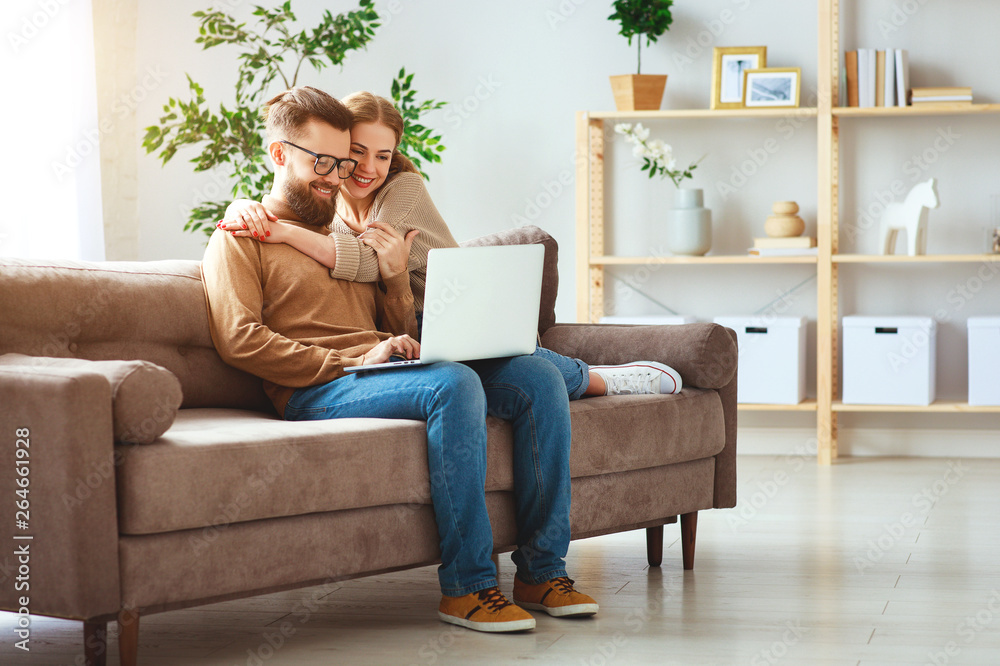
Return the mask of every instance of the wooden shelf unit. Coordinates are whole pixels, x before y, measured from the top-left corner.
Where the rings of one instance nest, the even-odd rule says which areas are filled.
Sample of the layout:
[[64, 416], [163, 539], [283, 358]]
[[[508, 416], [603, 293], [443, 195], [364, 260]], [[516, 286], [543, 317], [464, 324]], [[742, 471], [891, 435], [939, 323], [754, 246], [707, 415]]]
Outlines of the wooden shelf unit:
[[[1000, 413], [1000, 407], [978, 407], [955, 401], [938, 401], [928, 406], [845, 405], [838, 399], [839, 375], [839, 266], [843, 264], [973, 263], [1000, 261], [1000, 256], [987, 254], [907, 256], [839, 254], [839, 125], [841, 118], [925, 116], [1000, 114], [1000, 104], [967, 104], [945, 103], [922, 106], [861, 108], [839, 107], [840, 45], [840, 0], [818, 0], [818, 106], [792, 109], [692, 109], [626, 112], [611, 111], [579, 112], [576, 119], [577, 311], [579, 321], [598, 321], [604, 313], [605, 266], [656, 264], [699, 265], [814, 264], [817, 272], [817, 398], [795, 405], [739, 405], [742, 411], [814, 411], [817, 416], [818, 463], [829, 464], [837, 457], [838, 414], [846, 412], [984, 413]], [[818, 199], [817, 204], [817, 256], [754, 257], [750, 256], [660, 257], [615, 257], [604, 254], [604, 165], [606, 121], [633, 121], [647, 119], [769, 119], [777, 117], [816, 118]]]
[[737, 264], [741, 265], [754, 264], [817, 264], [817, 256], [767, 256], [763, 257], [746, 255], [708, 255], [696, 257], [689, 256], [629, 257], [605, 256], [590, 256], [590, 266], [626, 265], [694, 264]]
[[817, 117], [818, 109], [814, 107], [801, 107], [797, 108], [726, 109], [713, 110], [709, 109], [679, 109], [648, 111], [622, 111], [594, 112], [589, 113], [590, 118], [597, 120], [613, 119], [620, 120], [673, 119], [764, 118], [787, 117], [792, 118]]
[[939, 255], [920, 255], [916, 256], [900, 255], [870, 255], [848, 254], [837, 254], [832, 257], [833, 263], [991, 263], [1000, 262], [1000, 255], [992, 254], [961, 254]]
[[772, 404], [750, 403], [742, 403], [738, 405], [738, 409], [746, 411], [797, 411], [814, 412], [818, 409], [816, 400], [812, 399], [796, 404]]
[[833, 115], [841, 117], [925, 116], [957, 115], [968, 114], [990, 114], [1000, 112], [1000, 104], [927, 103], [919, 106], [893, 107], [872, 107], [868, 108], [850, 107], [839, 107], [832, 109]]
[[974, 406], [964, 402], [951, 400], [937, 400], [928, 406], [904, 405], [873, 405], [845, 404], [840, 401], [834, 401], [833, 410], [839, 412], [873, 412], [890, 413], [894, 412], [905, 413], [912, 413], [916, 412], [923, 413], [929, 412], [936, 413], [1000, 413], [1000, 406]]

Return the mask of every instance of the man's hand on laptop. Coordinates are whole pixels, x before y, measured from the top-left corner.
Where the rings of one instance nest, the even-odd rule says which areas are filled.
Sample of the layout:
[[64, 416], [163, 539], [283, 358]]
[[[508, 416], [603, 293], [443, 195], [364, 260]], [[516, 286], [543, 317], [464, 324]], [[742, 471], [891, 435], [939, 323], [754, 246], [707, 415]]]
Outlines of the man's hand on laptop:
[[378, 344], [363, 356], [362, 366], [386, 362], [394, 355], [410, 359], [419, 358], [420, 350], [420, 343], [405, 334], [390, 338]]
[[376, 251], [381, 275], [384, 280], [395, 276], [407, 269], [413, 239], [418, 235], [419, 231], [415, 229], [408, 231], [405, 237], [393, 227], [380, 221], [371, 221], [364, 232], [357, 238]]

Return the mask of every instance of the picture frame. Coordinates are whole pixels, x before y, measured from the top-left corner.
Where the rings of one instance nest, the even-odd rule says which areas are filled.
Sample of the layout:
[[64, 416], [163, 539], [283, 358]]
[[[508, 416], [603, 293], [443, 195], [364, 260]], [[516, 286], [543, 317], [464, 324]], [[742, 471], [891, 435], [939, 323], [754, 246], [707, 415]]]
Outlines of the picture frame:
[[801, 92], [801, 68], [763, 68], [744, 70], [744, 108], [767, 108], [780, 107], [795, 108], [799, 107]]
[[744, 72], [749, 69], [766, 69], [766, 46], [750, 46], [748, 47], [714, 47], [713, 54], [712, 94], [710, 105], [711, 109], [743, 108], [743, 94]]

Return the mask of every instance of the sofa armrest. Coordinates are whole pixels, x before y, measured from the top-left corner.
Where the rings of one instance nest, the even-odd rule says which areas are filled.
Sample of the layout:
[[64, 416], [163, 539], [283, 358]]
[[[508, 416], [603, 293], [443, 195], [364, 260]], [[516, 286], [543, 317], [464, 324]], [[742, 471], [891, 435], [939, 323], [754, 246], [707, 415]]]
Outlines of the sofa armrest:
[[[0, 556], [0, 608], [16, 612], [22, 607], [21, 598], [26, 596], [30, 613], [82, 619], [116, 613], [120, 606], [119, 566], [111, 387], [104, 376], [88, 370], [63, 368], [0, 367], [0, 471], [0, 539], [10, 546]], [[26, 530], [15, 521], [26, 519], [14, 502], [28, 499]], [[17, 474], [18, 460], [29, 462], [27, 477]], [[28, 478], [27, 493], [16, 494], [19, 478]], [[27, 555], [15, 555], [16, 549], [27, 550]]]
[[715, 508], [730, 508], [736, 505], [737, 372], [738, 362], [738, 346], [735, 331], [713, 323], [700, 323], [683, 325], [637, 326], [598, 324], [556, 324], [542, 336], [542, 346], [558, 353], [583, 360], [592, 365], [620, 364], [638, 360], [658, 361], [669, 365], [680, 373], [684, 386], [718, 390], [725, 421], [725, 447], [716, 455], [714, 501]]
[[656, 361], [667, 364], [679, 372], [685, 386], [714, 389], [722, 388], [732, 380], [736, 372], [738, 356], [736, 343], [721, 325], [710, 323], [680, 325], [638, 326], [599, 324], [558, 324], [549, 329], [542, 338], [542, 346], [563, 355], [581, 359], [591, 365], [609, 365], [626, 363], [639, 360]]

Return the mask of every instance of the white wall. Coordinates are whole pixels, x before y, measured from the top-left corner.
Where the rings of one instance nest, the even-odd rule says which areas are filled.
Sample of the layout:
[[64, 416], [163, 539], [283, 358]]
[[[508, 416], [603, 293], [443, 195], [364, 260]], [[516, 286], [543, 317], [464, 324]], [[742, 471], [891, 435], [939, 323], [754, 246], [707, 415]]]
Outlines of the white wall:
[[[317, 85], [338, 96], [363, 87], [386, 95], [394, 72], [404, 65], [414, 73], [419, 94], [450, 102], [427, 120], [444, 134], [444, 162], [431, 168], [430, 192], [460, 240], [531, 221], [546, 229], [560, 241], [564, 284], [557, 310], [561, 320], [575, 319], [573, 286], [574, 220], [574, 115], [577, 110], [613, 107], [607, 75], [635, 71], [635, 49], [617, 34], [617, 24], [607, 20], [611, 3], [593, 1], [468, 3], [452, 0], [419, 3], [414, 0], [375, 3], [386, 20], [369, 49], [352, 55], [342, 71], [328, 70], [319, 75], [304, 67], [298, 83]], [[720, 251], [740, 251], [750, 239], [750, 220], [761, 224], [774, 198], [796, 198], [815, 211], [814, 120], [787, 137], [777, 133], [774, 121], [749, 123], [657, 125], [657, 133], [675, 145], [679, 158], [693, 160], [708, 152], [695, 184], [708, 188], [708, 204], [716, 210]], [[644, 50], [643, 71], [669, 74], [664, 107], [708, 106], [712, 44], [767, 43], [773, 64], [802, 65], [807, 82], [815, 83], [814, 30], [790, 33], [776, 22], [754, 19], [754, 7], [739, 2], [683, 3], [675, 9], [675, 26], [660, 42]], [[205, 52], [195, 46], [196, 22], [189, 14], [206, 5], [202, 0], [163, 3], [140, 0], [137, 71], [158, 73], [162, 80], [138, 109], [139, 130], [154, 122], [168, 96], [186, 96], [185, 71], [205, 86], [209, 98], [221, 100], [234, 81], [233, 52], [222, 47]], [[153, 157], [142, 154], [140, 161], [140, 259], [200, 255], [201, 239], [180, 232], [183, 217], [179, 208], [216, 189], [210, 176], [192, 174], [181, 153], [164, 170]], [[767, 179], [782, 185], [761, 191], [759, 211], [745, 214], [734, 197], [725, 202], [714, 194], [713, 181], [729, 177], [731, 168], [767, 138], [777, 136], [784, 154], [800, 149], [805, 167], [790, 160], [777, 163]], [[671, 185], [638, 178], [637, 165], [630, 159], [620, 161], [626, 177], [619, 181], [622, 228], [631, 228], [639, 221], [655, 236], [658, 212], [669, 203]], [[787, 2], [784, 18], [793, 25], [815, 26], [816, 10], [812, 3]], [[313, 24], [321, 8], [301, 2], [294, 5], [304, 26]], [[353, 2], [326, 3], [334, 13], [354, 8]], [[734, 20], [726, 26], [719, 17], [723, 8], [731, 8]], [[238, 3], [232, 11], [249, 18], [250, 6]], [[690, 41], [707, 37], [713, 38], [706, 47]], [[753, 140], [742, 146], [748, 130]], [[724, 31], [716, 39], [709, 29]]]
[[[456, 0], [379, 0], [375, 5], [386, 20], [369, 49], [353, 54], [342, 70], [303, 71], [298, 83], [316, 85], [338, 96], [363, 87], [385, 95], [394, 73], [405, 64], [421, 96], [450, 102], [426, 120], [444, 134], [444, 163], [431, 167], [430, 192], [459, 240], [530, 222], [548, 230], [560, 242], [562, 287], [556, 313], [561, 321], [575, 320], [574, 113], [579, 110], [609, 110], [613, 105], [607, 75], [634, 72], [635, 54], [608, 19], [610, 1], [558, 0], [473, 3]], [[843, 251], [874, 252], [876, 228], [856, 220], [897, 180], [908, 188], [925, 177], [938, 176], [942, 207], [931, 213], [929, 252], [983, 252], [990, 213], [990, 195], [1000, 195], [1000, 123], [997, 116], [842, 120], [842, 226], [855, 225], [859, 234], [842, 238]], [[706, 205], [713, 209], [716, 253], [740, 253], [760, 234], [773, 200], [798, 200], [810, 234], [816, 232], [816, 120], [735, 119], [649, 122], [655, 134], [673, 145], [680, 162], [706, 156], [692, 185], [706, 189]], [[681, 0], [675, 4], [673, 29], [643, 53], [643, 72], [669, 74], [664, 108], [708, 107], [713, 46], [767, 45], [769, 66], [800, 66], [803, 72], [803, 105], [815, 105], [817, 3], [807, 0]], [[999, 3], [988, 1], [868, 0], [844, 4], [841, 48], [908, 48], [914, 85], [972, 85], [977, 102], [1000, 102]], [[978, 264], [909, 267], [851, 266], [842, 268], [842, 314], [933, 314], [944, 307], [950, 316], [939, 333], [939, 395], [964, 396], [965, 317], [1000, 312], [1000, 280], [987, 281], [959, 306], [952, 291], [976, 278]], [[197, 23], [190, 14], [209, 5], [205, 0], [139, 1], [137, 75], [157, 73], [155, 86], [136, 110], [140, 130], [155, 121], [167, 96], [186, 96], [185, 71], [205, 86], [209, 99], [222, 100], [234, 82], [234, 52], [223, 47], [204, 52], [194, 44]], [[619, 269], [617, 276], [644, 283], [645, 292], [673, 309], [708, 320], [716, 314], [753, 314], [815, 273], [808, 267], [741, 267]], [[185, 210], [197, 198], [220, 191], [210, 176], [190, 172], [187, 153], [164, 168], [151, 156], [139, 156], [140, 259], [201, 256], [202, 237], [181, 232]], [[608, 154], [608, 250], [643, 255], [662, 247], [662, 210], [670, 205], [672, 184], [646, 180], [622, 143], [614, 139]], [[841, 425], [996, 428], [998, 419], [843, 415]], [[815, 280], [791, 293], [788, 313], [809, 317], [810, 369], [814, 364], [816, 294]], [[657, 313], [652, 303], [609, 282], [609, 312]], [[303, 26], [311, 26], [324, 8], [338, 14], [356, 6], [343, 0], [318, 4], [294, 2]], [[812, 426], [812, 415], [745, 414], [741, 424]], [[235, 1], [234, 13], [250, 18], [251, 5]], [[914, 155], [927, 157], [928, 167], [914, 169]], [[778, 146], [778, 152], [761, 157], [764, 145]], [[737, 194], [725, 194], [723, 184], [737, 185]], [[955, 138], [942, 150], [941, 133]]]

